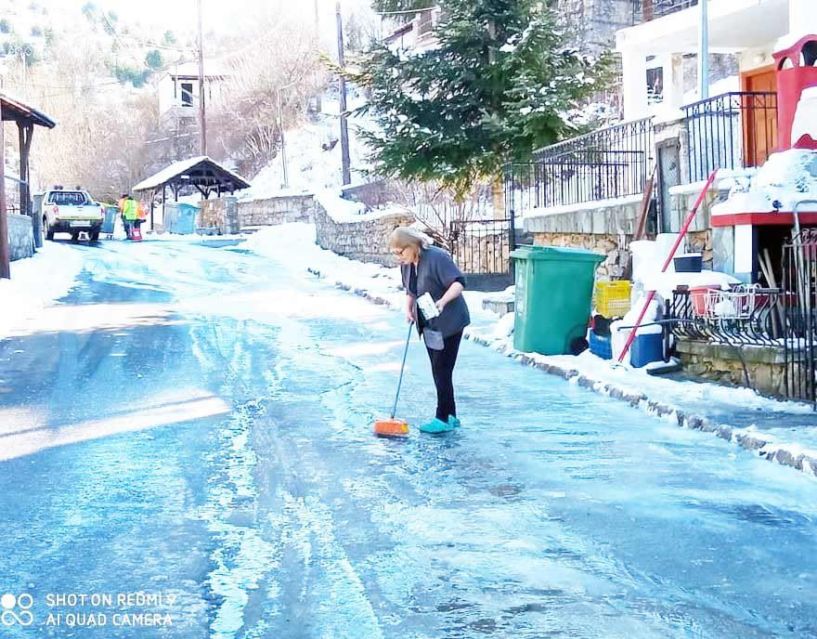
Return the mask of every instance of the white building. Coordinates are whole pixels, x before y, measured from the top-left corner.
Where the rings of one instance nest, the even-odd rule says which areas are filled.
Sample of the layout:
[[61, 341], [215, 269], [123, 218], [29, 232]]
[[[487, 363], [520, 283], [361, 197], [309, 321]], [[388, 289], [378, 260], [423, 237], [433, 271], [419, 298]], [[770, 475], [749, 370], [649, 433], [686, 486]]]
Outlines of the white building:
[[[625, 119], [632, 120], [651, 115], [664, 107], [679, 108], [684, 105], [682, 60], [685, 55], [697, 53], [699, 44], [700, 10], [697, 0], [647, 0], [642, 3], [643, 22], [617, 32], [617, 49], [622, 55], [624, 107]], [[817, 8], [814, 0], [708, 0], [709, 53], [730, 53], [738, 56], [740, 72], [740, 90], [745, 92], [776, 91], [776, 81], [772, 52], [804, 35], [817, 32]], [[662, 104], [651, 104], [649, 79], [659, 78], [663, 90]]]
[[[199, 104], [199, 86], [200, 82], [198, 64], [194, 62], [188, 62], [171, 67], [167, 74], [161, 78], [158, 84], [160, 117], [178, 120], [197, 117]], [[205, 72], [204, 76], [205, 90], [205, 101], [212, 101], [222, 89], [223, 82], [227, 74], [220, 64], [205, 62]]]
[[[645, 218], [655, 232], [676, 232], [708, 177], [714, 169], [746, 176], [765, 163], [771, 153], [791, 146], [783, 127], [792, 112], [791, 95], [779, 103], [778, 81], [784, 82], [772, 55], [803, 41], [802, 66], [813, 66], [817, 53], [817, 39], [812, 43], [807, 36], [817, 35], [817, 0], [708, 0], [709, 51], [713, 54], [729, 54], [737, 61], [736, 76], [729, 78], [729, 89], [710, 86], [710, 96], [703, 99], [684, 82], [684, 61], [698, 52], [701, 20], [699, 0], [634, 0], [633, 25], [617, 32], [616, 47], [622, 58], [624, 121], [536, 151], [531, 162], [510, 167], [505, 181], [509, 207], [524, 218], [523, 228], [541, 242], [583, 242], [583, 246], [606, 251], [609, 244], [625, 251]], [[700, 251], [714, 266], [730, 272], [729, 259], [753, 226], [722, 228], [711, 219], [710, 200], [705, 201], [686, 239], [691, 250]], [[754, 228], [758, 243], [749, 244], [752, 258], [763, 248], [779, 251], [780, 238], [789, 230], [765, 219]], [[817, 123], [802, 123], [796, 117], [797, 131], [817, 132]], [[655, 184], [651, 198], [643, 198], [647, 185]], [[804, 69], [804, 75], [814, 78], [814, 69]]]
[[382, 29], [384, 33], [383, 40], [392, 50], [419, 51], [430, 48], [436, 45], [436, 40], [433, 31], [439, 23], [442, 16], [442, 9], [438, 6], [418, 10], [410, 20], [398, 24], [395, 20], [387, 18], [383, 20]]

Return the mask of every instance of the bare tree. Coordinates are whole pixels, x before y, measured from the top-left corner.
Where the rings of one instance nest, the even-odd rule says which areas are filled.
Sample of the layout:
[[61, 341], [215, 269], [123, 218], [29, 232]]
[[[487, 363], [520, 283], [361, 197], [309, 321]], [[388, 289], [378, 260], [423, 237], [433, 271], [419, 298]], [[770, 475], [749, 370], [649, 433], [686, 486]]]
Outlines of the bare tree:
[[214, 146], [220, 149], [222, 154], [233, 159], [241, 170], [251, 175], [271, 161], [279, 153], [283, 131], [298, 124], [305, 116], [310, 98], [322, 89], [325, 77], [313, 31], [291, 21], [274, 20], [256, 26], [256, 31], [248, 35], [249, 44], [228, 59], [229, 75], [212, 103], [210, 124]]

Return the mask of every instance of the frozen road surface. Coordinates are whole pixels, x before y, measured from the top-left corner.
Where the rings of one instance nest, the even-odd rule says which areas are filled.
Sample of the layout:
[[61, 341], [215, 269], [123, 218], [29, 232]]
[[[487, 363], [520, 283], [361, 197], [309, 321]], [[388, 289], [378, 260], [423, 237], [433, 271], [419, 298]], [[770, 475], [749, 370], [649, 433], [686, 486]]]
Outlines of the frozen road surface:
[[[229, 245], [216, 247], [187, 242], [106, 243], [76, 247], [88, 265], [72, 294], [0, 344], [0, 638], [286, 638], [700, 638], [817, 637], [817, 483], [804, 474], [765, 461], [712, 435], [685, 430], [466, 342], [455, 374], [463, 429], [440, 438], [413, 433], [405, 442], [375, 439], [370, 424], [390, 410], [405, 327], [400, 314], [381, 308], [271, 259]], [[433, 393], [426, 353], [413, 341], [399, 414], [415, 424], [433, 415]]]

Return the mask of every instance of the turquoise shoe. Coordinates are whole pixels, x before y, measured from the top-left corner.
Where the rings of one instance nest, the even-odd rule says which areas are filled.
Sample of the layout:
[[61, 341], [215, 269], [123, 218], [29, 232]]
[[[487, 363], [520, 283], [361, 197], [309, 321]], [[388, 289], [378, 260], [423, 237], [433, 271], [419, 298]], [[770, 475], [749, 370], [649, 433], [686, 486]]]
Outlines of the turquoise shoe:
[[460, 428], [461, 426], [461, 421], [456, 417], [449, 415], [448, 419], [448, 423], [453, 427], [451, 428]]
[[420, 431], [425, 433], [436, 434], [453, 431], [454, 427], [450, 422], [444, 422], [437, 418], [436, 418], [431, 421], [418, 427]]

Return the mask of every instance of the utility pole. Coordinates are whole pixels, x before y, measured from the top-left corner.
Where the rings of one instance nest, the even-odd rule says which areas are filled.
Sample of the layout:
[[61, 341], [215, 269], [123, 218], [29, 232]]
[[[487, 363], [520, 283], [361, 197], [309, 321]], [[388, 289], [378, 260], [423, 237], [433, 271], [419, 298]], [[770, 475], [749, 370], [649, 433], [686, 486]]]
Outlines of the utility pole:
[[286, 156], [285, 136], [284, 129], [284, 122], [282, 108], [281, 92], [282, 88], [279, 88], [277, 92], [278, 112], [280, 139], [280, 149], [282, 164], [283, 187], [288, 189], [288, 170]]
[[5, 143], [4, 126], [2, 122], [2, 99], [0, 99], [0, 279], [10, 279], [10, 254], [9, 243], [8, 222], [6, 204], [5, 175]]
[[198, 15], [198, 64], [199, 86], [199, 109], [200, 131], [200, 155], [207, 155], [206, 124], [205, 85], [203, 47], [203, 33], [202, 0], [196, 0], [197, 11]]
[[699, 0], [700, 17], [698, 59], [699, 100], [705, 100], [709, 98], [709, 36], [708, 13], [708, 0]]
[[[351, 177], [348, 132], [348, 119], [346, 95], [346, 83], [344, 75], [341, 72], [339, 85], [340, 91], [340, 115], [342, 166], [342, 176], [343, 184], [347, 185], [351, 183]], [[343, 29], [340, 0], [337, 0], [336, 7], [337, 30], [338, 52], [338, 64], [342, 71], [345, 67], [345, 57], [343, 35]]]
[[[321, 50], [320, 39], [320, 23], [319, 0], [314, 0], [314, 30], [315, 46], [317, 50]], [[315, 110], [316, 114], [320, 114], [322, 110], [322, 102], [320, 88], [315, 97]]]

